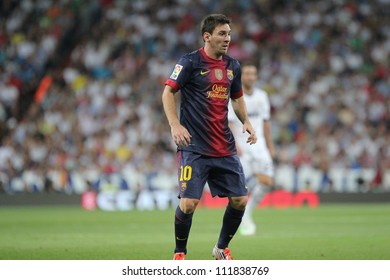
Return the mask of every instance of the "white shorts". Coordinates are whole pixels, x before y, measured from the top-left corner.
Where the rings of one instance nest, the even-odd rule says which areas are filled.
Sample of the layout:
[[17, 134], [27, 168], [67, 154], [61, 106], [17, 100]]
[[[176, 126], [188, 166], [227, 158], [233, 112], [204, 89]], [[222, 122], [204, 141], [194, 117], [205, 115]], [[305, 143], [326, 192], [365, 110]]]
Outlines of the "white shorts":
[[264, 151], [259, 155], [254, 156], [252, 153], [246, 153], [240, 157], [243, 168], [245, 175], [246, 178], [252, 177], [256, 174], [260, 174], [265, 175], [272, 178], [274, 175], [274, 168], [273, 161], [268, 151], [269, 150], [265, 151]]

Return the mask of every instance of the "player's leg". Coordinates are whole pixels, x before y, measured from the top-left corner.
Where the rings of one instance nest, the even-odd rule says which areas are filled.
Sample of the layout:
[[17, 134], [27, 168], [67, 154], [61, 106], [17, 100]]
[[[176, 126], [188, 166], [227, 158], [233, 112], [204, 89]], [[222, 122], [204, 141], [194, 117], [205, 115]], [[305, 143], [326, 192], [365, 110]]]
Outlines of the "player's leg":
[[256, 230], [256, 225], [253, 220], [253, 213], [265, 195], [271, 188], [273, 184], [273, 180], [272, 177], [262, 174], [255, 174], [254, 179], [254, 184], [250, 188], [250, 193], [247, 206], [243, 217], [242, 222], [240, 229], [240, 233], [243, 235], [251, 235], [255, 234]]
[[252, 155], [252, 153], [246, 153], [242, 154], [240, 159], [242, 164], [245, 175], [246, 181], [246, 185], [248, 189], [249, 193], [248, 203], [246, 207], [244, 215], [239, 229], [241, 234], [245, 234], [250, 231], [255, 232], [255, 225], [252, 216], [253, 205], [254, 204], [253, 197], [254, 192], [261, 191], [263, 190], [257, 187], [259, 182], [254, 170], [258, 170], [259, 162], [258, 164], [257, 158]]
[[175, 240], [174, 259], [184, 259], [187, 252], [187, 244], [192, 222], [193, 214], [198, 204], [202, 194], [206, 179], [206, 176], [200, 175], [205, 172], [204, 165], [199, 155], [187, 152], [181, 152], [178, 154], [179, 166], [178, 174], [179, 182], [179, 195], [180, 201], [175, 213], [175, 221], [174, 225], [175, 233]]
[[253, 219], [253, 213], [263, 198], [271, 189], [273, 185], [274, 168], [272, 159], [269, 154], [268, 150], [263, 150], [262, 153], [253, 155], [248, 155], [242, 159], [243, 168], [246, 175], [251, 177], [251, 179], [247, 181], [249, 188], [249, 198], [245, 213], [241, 224], [240, 231], [241, 235], [251, 235], [255, 234], [256, 230], [256, 225]]
[[174, 259], [184, 259], [187, 252], [187, 244], [190, 231], [192, 223], [192, 217], [198, 203], [199, 203], [199, 199], [181, 198], [178, 206], [175, 212], [175, 242]]
[[247, 203], [248, 197], [246, 196], [242, 196], [240, 197], [230, 197], [229, 202], [226, 208], [224, 213], [222, 227], [219, 238], [217, 244], [218, 248], [226, 248], [235, 234], [237, 230], [241, 223], [241, 221], [245, 211], [245, 207]]
[[230, 250], [228, 247], [230, 242], [239, 228], [243, 216], [245, 211], [245, 206], [247, 202], [248, 196], [242, 196], [240, 197], [230, 197], [229, 202], [226, 208], [223, 218], [222, 226], [217, 244], [213, 249], [212, 255], [218, 260], [233, 260]]
[[232, 259], [228, 246], [238, 229], [242, 219], [248, 199], [243, 170], [240, 162], [238, 156], [233, 156], [222, 159], [215, 160], [215, 167], [218, 169], [214, 169], [209, 179], [209, 184], [212, 195], [225, 196], [229, 197], [229, 202], [227, 206], [223, 217], [221, 229], [217, 244], [214, 248], [212, 254], [217, 259], [223, 259], [225, 260]]

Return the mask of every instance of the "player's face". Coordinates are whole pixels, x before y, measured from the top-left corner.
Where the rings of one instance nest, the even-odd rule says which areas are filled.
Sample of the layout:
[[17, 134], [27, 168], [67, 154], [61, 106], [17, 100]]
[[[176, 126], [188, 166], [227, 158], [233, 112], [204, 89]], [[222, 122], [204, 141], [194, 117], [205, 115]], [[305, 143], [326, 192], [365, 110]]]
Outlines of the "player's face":
[[252, 88], [257, 78], [257, 70], [255, 66], [243, 66], [242, 69], [241, 77], [242, 83], [244, 87], [249, 89]]
[[230, 41], [231, 41], [231, 29], [229, 25], [227, 24], [221, 24], [223, 25], [218, 25], [214, 30], [212, 34], [207, 33], [205, 37], [205, 41], [209, 43], [211, 49], [215, 56], [214, 58], [220, 58], [222, 55], [227, 53]]

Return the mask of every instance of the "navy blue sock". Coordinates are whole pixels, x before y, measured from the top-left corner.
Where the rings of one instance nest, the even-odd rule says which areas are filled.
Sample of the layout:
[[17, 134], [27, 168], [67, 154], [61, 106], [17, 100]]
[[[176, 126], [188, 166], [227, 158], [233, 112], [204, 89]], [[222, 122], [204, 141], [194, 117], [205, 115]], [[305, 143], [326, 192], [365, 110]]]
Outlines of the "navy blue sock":
[[187, 214], [186, 214], [180, 210], [179, 205], [176, 209], [175, 216], [175, 239], [176, 247], [174, 251], [175, 253], [180, 252], [188, 253], [187, 252], [187, 243], [191, 226], [193, 213]]
[[218, 242], [217, 247], [221, 249], [224, 249], [228, 247], [229, 243], [235, 234], [237, 230], [241, 223], [241, 221], [245, 211], [238, 210], [233, 208], [229, 203], [226, 208], [225, 213], [223, 219], [222, 229], [221, 230]]

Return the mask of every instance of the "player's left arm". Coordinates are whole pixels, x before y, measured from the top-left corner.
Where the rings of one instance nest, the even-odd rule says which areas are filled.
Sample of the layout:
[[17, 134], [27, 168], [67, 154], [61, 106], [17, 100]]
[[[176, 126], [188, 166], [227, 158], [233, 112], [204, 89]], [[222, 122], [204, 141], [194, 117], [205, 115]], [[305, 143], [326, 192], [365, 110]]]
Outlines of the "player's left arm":
[[266, 143], [268, 149], [272, 159], [274, 159], [275, 155], [274, 145], [273, 142], [271, 132], [271, 124], [270, 120], [264, 120], [263, 131], [264, 129], [264, 136]]
[[233, 109], [236, 115], [243, 125], [242, 133], [248, 132], [249, 136], [247, 140], [247, 143], [251, 144], [251, 145], [256, 143], [257, 139], [256, 134], [249, 119], [244, 98], [243, 96], [242, 96], [235, 99], [231, 99]]
[[263, 115], [262, 113], [263, 119], [263, 133], [266, 144], [267, 147], [269, 152], [272, 159], [274, 159], [275, 155], [274, 145], [273, 142], [271, 132], [271, 107], [270, 100], [269, 100], [267, 92], [264, 91], [264, 93], [263, 97], [264, 97], [262, 105], [263, 105]]

